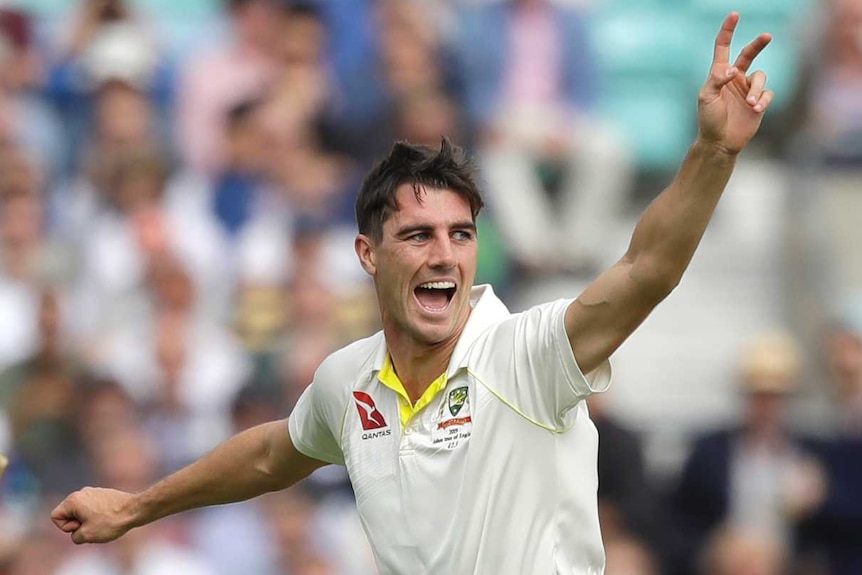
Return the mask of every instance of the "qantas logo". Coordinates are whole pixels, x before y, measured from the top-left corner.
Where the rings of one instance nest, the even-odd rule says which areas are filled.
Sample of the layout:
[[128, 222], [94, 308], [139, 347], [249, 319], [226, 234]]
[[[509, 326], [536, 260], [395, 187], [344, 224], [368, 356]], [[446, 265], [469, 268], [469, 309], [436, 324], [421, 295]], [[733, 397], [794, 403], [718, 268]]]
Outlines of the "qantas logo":
[[356, 407], [359, 414], [363, 430], [373, 430], [387, 427], [387, 424], [382, 414], [377, 408], [371, 396], [366, 393], [354, 390], [353, 395]]

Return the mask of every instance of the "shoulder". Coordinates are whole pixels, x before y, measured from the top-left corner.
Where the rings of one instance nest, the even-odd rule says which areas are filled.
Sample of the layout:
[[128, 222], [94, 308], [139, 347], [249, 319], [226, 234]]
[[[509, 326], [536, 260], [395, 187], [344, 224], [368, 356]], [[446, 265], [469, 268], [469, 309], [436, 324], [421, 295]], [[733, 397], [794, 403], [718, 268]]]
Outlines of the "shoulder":
[[526, 310], [503, 317], [487, 329], [484, 335], [489, 338], [514, 335], [528, 335], [532, 333], [545, 331], [550, 332], [556, 327], [564, 328], [565, 312], [572, 300], [559, 299], [555, 301], [532, 306]]
[[373, 335], [356, 341], [334, 352], [322, 361], [315, 374], [314, 381], [315, 385], [328, 388], [335, 387], [350, 387], [357, 377], [372, 368], [375, 359], [382, 348], [385, 353], [385, 343], [382, 331]]

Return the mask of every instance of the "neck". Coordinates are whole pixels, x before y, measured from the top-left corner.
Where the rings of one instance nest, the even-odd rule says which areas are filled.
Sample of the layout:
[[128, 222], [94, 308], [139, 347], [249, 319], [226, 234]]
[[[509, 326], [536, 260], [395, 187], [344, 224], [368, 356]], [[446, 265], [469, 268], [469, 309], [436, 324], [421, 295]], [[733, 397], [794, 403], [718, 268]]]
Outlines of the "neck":
[[384, 329], [388, 350], [394, 369], [410, 398], [414, 402], [419, 399], [431, 383], [447, 370], [453, 352], [458, 339], [459, 332], [448, 340], [435, 344], [424, 344], [400, 338], [395, 334], [388, 333], [389, 330]]

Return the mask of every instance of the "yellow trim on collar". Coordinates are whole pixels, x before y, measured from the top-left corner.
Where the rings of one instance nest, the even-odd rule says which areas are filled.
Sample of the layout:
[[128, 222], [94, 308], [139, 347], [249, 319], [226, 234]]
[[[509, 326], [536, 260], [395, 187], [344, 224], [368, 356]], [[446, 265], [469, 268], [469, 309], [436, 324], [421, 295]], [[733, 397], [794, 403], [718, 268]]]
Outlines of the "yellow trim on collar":
[[447, 386], [447, 373], [443, 373], [429, 385], [415, 404], [412, 403], [405, 388], [395, 372], [390, 356], [387, 355], [385, 362], [378, 375], [378, 381], [398, 394], [400, 410], [400, 417], [402, 428], [406, 427], [412, 418], [426, 406]]

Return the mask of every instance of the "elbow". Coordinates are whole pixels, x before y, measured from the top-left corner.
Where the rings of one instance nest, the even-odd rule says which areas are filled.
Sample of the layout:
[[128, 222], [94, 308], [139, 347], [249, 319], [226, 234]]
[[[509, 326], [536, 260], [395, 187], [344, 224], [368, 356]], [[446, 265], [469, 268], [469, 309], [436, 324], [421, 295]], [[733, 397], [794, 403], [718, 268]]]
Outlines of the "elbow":
[[679, 284], [682, 278], [685, 267], [673, 262], [661, 262], [651, 258], [642, 258], [639, 260], [632, 262], [630, 272], [633, 282], [639, 286], [639, 290], [644, 296], [657, 304], [671, 294]]

